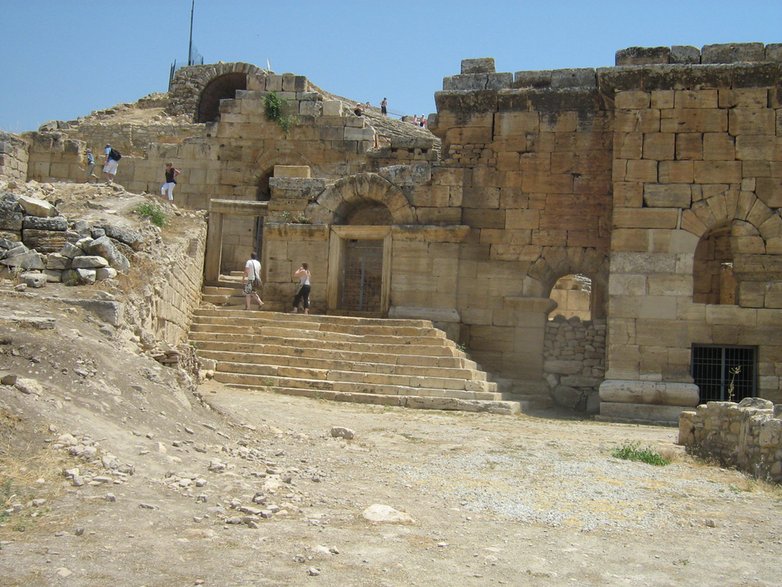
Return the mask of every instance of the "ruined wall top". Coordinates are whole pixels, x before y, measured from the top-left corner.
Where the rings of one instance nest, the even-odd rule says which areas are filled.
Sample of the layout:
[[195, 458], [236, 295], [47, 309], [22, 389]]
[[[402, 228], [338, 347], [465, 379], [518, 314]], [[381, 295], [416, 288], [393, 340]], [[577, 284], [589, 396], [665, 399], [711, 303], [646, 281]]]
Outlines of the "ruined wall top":
[[530, 89], [576, 90], [593, 89], [662, 89], [688, 83], [700, 87], [717, 87], [722, 86], [751, 87], [776, 82], [782, 69], [782, 43], [771, 44], [755, 43], [708, 44], [701, 49], [689, 46], [655, 47], [630, 47], [616, 52], [615, 67], [593, 68], [578, 68], [534, 71], [496, 72], [493, 58], [466, 59], [461, 62], [461, 74], [443, 78], [443, 92], [464, 92]]

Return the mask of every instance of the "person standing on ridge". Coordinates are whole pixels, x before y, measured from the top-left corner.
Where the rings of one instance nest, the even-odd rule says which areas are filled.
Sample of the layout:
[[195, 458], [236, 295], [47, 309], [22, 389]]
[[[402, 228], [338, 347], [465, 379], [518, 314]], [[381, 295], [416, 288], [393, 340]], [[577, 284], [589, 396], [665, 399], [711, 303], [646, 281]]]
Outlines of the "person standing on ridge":
[[105, 160], [103, 168], [103, 172], [107, 183], [112, 183], [115, 178], [118, 168], [118, 163], [121, 157], [118, 151], [114, 150], [110, 144], [106, 144], [104, 151], [105, 155]]
[[178, 169], [174, 168], [172, 163], [165, 163], [165, 182], [161, 187], [161, 196], [167, 195], [168, 201], [173, 201], [173, 191], [176, 184], [175, 178], [182, 172]]
[[381, 113], [383, 116], [387, 116], [387, 106], [388, 102], [386, 97], [385, 96], [381, 102]]

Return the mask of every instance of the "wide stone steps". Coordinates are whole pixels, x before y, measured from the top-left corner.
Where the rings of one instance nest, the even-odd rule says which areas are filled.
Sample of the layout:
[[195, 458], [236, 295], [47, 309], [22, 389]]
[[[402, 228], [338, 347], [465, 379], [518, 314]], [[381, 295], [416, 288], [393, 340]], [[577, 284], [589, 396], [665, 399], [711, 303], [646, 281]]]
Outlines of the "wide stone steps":
[[[420, 408], [477, 411], [512, 414], [520, 411], [520, 403], [503, 401], [496, 384], [441, 331], [433, 327], [430, 321], [306, 315], [216, 307], [209, 305], [194, 312], [190, 337], [200, 358], [215, 360], [215, 380], [235, 387], [317, 398]], [[235, 288], [205, 287], [205, 295], [231, 296]]]
[[486, 373], [476, 369], [473, 362], [465, 359], [453, 358], [454, 361], [463, 361], [473, 363], [473, 366], [454, 366], [420, 365], [384, 362], [387, 356], [378, 354], [367, 360], [360, 360], [363, 356], [359, 353], [355, 353], [355, 359], [343, 359], [338, 357], [348, 353], [340, 353], [324, 359], [315, 352], [309, 357], [304, 357], [293, 349], [282, 347], [282, 351], [287, 350], [290, 354], [247, 353], [227, 351], [199, 350], [199, 355], [205, 358], [216, 360], [220, 364], [230, 364], [258, 366], [270, 365], [295, 367], [304, 364], [309, 368], [334, 370], [339, 371], [359, 370], [364, 373], [388, 374], [390, 375], [402, 373], [414, 376], [424, 376], [487, 381]]
[[[497, 388], [496, 383], [487, 381], [419, 375], [378, 373], [359, 371], [324, 368], [315, 368], [308, 366], [271, 365], [231, 362], [219, 362], [216, 368], [218, 381], [220, 374], [225, 373], [255, 377], [275, 376], [293, 379], [301, 379], [345, 382], [377, 386], [391, 386], [422, 389], [434, 387], [439, 390], [475, 391], [495, 393]], [[486, 399], [502, 399], [499, 397], [487, 397]]]

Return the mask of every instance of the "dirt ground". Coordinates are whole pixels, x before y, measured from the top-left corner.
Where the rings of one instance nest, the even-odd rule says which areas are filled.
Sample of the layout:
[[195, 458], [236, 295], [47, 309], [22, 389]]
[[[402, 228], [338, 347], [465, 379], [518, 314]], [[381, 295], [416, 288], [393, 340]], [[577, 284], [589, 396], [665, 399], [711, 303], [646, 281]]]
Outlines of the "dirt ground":
[[[393, 409], [233, 390], [211, 382], [192, 392], [182, 374], [126, 349], [75, 310], [60, 313], [55, 303], [38, 304], [37, 317], [54, 317], [55, 332], [22, 326], [5, 328], [0, 367], [42, 382], [38, 396], [0, 385], [4, 504], [8, 512], [0, 523], [0, 582], [4, 585], [553, 585], [678, 585], [683, 584], [776, 585], [782, 566], [782, 491], [732, 471], [692, 461], [674, 445], [676, 431], [672, 428], [600, 423], [539, 415], [517, 417]], [[635, 441], [675, 458], [664, 468], [615, 459], [611, 449]], [[386, 505], [413, 518], [402, 523], [370, 522], [362, 514], [373, 503]], [[83, 446], [96, 446], [96, 455], [72, 456], [61, 435], [70, 434]], [[28, 301], [3, 297], [0, 311], [18, 316]], [[76, 487], [62, 472], [79, 466], [84, 484]], [[330, 435], [333, 426], [350, 428], [356, 435], [350, 440]]]
[[[782, 566], [782, 490], [731, 470], [693, 460], [677, 448], [675, 428], [600, 423], [551, 412], [514, 416], [419, 411], [325, 401], [235, 390], [210, 382], [196, 386], [191, 372], [158, 364], [123, 328], [114, 329], [57, 296], [75, 295], [53, 287], [17, 293], [9, 280], [0, 280], [0, 374], [16, 374], [18, 383], [0, 387], [0, 585], [146, 586], [233, 585], [403, 586], [412, 585], [778, 585]], [[612, 449], [632, 443], [653, 448], [674, 460], [662, 468], [613, 458]], [[372, 505], [387, 505], [399, 514], [397, 521], [371, 521], [364, 515]], [[335, 426], [352, 430], [353, 439], [331, 435]]]

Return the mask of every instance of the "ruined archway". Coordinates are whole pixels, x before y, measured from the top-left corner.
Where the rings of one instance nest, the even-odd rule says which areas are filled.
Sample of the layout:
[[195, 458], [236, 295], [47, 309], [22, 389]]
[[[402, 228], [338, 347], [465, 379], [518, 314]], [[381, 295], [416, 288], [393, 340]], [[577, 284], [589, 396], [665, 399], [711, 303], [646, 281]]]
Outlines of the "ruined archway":
[[308, 209], [308, 215], [314, 223], [338, 225], [358, 224], [360, 218], [364, 218], [370, 225], [402, 225], [417, 224], [414, 210], [400, 189], [377, 174], [366, 173], [351, 176], [341, 179], [325, 190]]
[[242, 72], [235, 72], [222, 75], [211, 80], [201, 93], [198, 105], [195, 122], [202, 123], [213, 122], [219, 119], [220, 113], [220, 101], [224, 99], [234, 99], [237, 90], [247, 90], [247, 75]]

